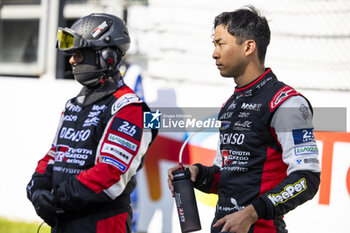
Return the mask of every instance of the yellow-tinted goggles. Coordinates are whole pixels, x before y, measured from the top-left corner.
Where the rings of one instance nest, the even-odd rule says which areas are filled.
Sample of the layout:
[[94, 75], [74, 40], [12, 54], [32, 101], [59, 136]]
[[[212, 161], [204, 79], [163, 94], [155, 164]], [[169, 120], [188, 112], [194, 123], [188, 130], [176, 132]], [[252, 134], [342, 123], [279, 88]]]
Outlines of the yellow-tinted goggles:
[[83, 44], [83, 39], [78, 35], [73, 32], [75, 31], [69, 31], [69, 29], [65, 28], [60, 28], [59, 26], [57, 34], [57, 46], [60, 50], [68, 52], [72, 52], [77, 49], [84, 47]]

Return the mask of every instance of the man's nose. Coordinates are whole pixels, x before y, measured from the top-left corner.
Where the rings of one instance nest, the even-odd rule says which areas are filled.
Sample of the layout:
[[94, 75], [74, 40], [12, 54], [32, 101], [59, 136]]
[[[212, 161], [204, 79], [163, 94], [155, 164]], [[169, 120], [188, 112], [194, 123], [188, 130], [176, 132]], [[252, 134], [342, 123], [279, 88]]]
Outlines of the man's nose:
[[73, 66], [74, 66], [82, 62], [84, 58], [84, 56], [82, 52], [78, 50], [76, 51], [75, 51], [69, 60], [69, 63]]
[[218, 59], [219, 57], [219, 53], [217, 48], [215, 48], [212, 54], [212, 58], [214, 59]]
[[74, 56], [74, 55], [70, 57], [69, 62], [72, 66], [74, 66], [78, 64], [75, 59]]

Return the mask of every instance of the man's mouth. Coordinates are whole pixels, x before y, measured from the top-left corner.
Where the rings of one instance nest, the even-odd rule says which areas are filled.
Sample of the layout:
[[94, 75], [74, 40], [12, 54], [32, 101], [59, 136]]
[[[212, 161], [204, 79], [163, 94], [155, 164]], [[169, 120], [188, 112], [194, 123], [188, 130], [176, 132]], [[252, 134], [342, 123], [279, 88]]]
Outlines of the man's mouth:
[[217, 68], [219, 69], [223, 67], [224, 66], [220, 63], [216, 63]]

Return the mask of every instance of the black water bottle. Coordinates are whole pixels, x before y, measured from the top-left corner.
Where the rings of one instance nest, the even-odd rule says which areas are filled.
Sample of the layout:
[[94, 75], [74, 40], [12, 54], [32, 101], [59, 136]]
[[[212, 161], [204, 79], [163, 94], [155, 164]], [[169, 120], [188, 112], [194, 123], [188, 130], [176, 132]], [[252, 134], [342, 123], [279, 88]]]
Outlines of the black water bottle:
[[191, 180], [191, 175], [188, 167], [186, 170], [182, 170], [174, 171], [173, 174], [174, 178], [173, 179], [173, 183], [175, 199], [176, 204], [178, 212], [179, 219], [181, 227], [182, 233], [196, 231], [201, 230], [201, 226], [198, 211], [197, 205], [194, 192], [193, 183]]

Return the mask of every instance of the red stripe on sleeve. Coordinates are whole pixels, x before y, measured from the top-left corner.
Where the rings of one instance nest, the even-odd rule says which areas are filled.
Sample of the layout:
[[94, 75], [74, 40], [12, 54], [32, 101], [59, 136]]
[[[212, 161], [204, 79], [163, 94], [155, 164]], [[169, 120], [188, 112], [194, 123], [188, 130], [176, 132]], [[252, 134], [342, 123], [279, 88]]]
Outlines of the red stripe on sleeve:
[[273, 233], [277, 232], [277, 228], [276, 227], [273, 223], [273, 220], [270, 220], [260, 219], [254, 223], [254, 233]]
[[[283, 179], [288, 175], [286, 173], [287, 169], [287, 165], [283, 161], [282, 157], [282, 153], [268, 147], [267, 150], [267, 156], [266, 160], [264, 164], [261, 182], [260, 192], [259, 196], [272, 189], [280, 183], [281, 183]], [[276, 227], [273, 222], [273, 220], [269, 220], [259, 219], [254, 226], [254, 233], [266, 232], [263, 230], [269, 229], [268, 232], [276, 232]]]
[[126, 85], [122, 86], [121, 88], [119, 88], [117, 92], [116, 91], [114, 95], [117, 99], [119, 98], [126, 94], [131, 93], [135, 93], [127, 86]]
[[267, 150], [267, 157], [264, 164], [262, 176], [261, 181], [260, 195], [265, 193], [267, 191], [272, 189], [280, 183], [281, 183], [283, 179], [287, 176], [287, 166], [283, 161], [282, 157], [282, 153], [268, 147]]
[[220, 172], [216, 173], [212, 176], [214, 177], [213, 180], [213, 181], [210, 188], [210, 193], [214, 193], [217, 194], [218, 192], [218, 185], [220, 178]]
[[97, 226], [96, 233], [124, 233], [126, 232], [127, 214], [128, 213], [123, 213], [104, 219], [103, 219], [97, 222]]
[[52, 147], [49, 151], [42, 159], [38, 161], [38, 164], [35, 171], [36, 172], [43, 174], [44, 174], [50, 160], [54, 160], [54, 157], [53, 157], [56, 151], [56, 147]]
[[120, 176], [122, 173], [121, 171], [111, 165], [98, 163], [97, 165], [96, 165], [92, 168], [86, 171], [81, 172], [78, 176], [77, 174], [77, 179], [85, 185], [96, 193], [99, 193], [105, 189], [109, 188], [112, 185], [120, 180]]
[[127, 120], [128, 121], [140, 127], [141, 128], [143, 128], [143, 114], [141, 105], [137, 104], [131, 104], [121, 109], [116, 115], [116, 117]]

